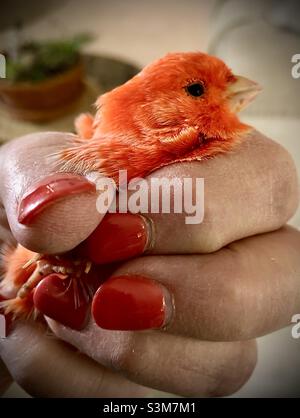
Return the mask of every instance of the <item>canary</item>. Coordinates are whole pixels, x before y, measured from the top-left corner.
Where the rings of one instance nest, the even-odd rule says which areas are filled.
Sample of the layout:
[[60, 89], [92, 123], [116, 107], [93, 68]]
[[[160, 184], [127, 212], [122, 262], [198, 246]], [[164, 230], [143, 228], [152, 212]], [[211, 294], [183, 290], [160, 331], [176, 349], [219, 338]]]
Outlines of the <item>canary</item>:
[[[97, 98], [95, 115], [87, 114], [80, 115], [75, 122], [77, 133], [72, 144], [56, 154], [61, 171], [85, 174], [92, 172], [111, 178], [118, 184], [119, 170], [126, 170], [128, 180], [137, 177], [143, 177], [162, 166], [181, 161], [204, 160], [221, 153], [228, 152], [245, 138], [251, 127], [241, 122], [237, 114], [253, 100], [261, 88], [258, 84], [243, 77], [235, 75], [221, 59], [199, 52], [171, 53], [149, 65], [125, 84]], [[27, 315], [31, 312], [33, 304], [32, 297], [36, 285], [41, 279], [55, 271], [67, 278], [70, 274], [81, 278], [89, 274], [88, 261], [77, 261], [77, 267], [69, 259], [65, 261], [63, 257], [57, 259], [32, 253], [20, 246], [5, 259], [7, 273], [1, 286], [12, 286], [18, 289], [17, 298], [4, 302], [5, 312], [12, 312], [17, 316]]]
[[146, 67], [138, 74], [126, 83], [110, 92], [100, 96], [96, 103], [97, 112], [94, 117], [88, 114], [79, 116], [75, 122], [79, 136], [70, 147], [63, 151], [60, 156], [64, 162], [63, 169], [67, 171], [89, 172], [94, 171], [118, 181], [119, 170], [127, 170], [127, 178], [143, 177], [163, 165], [185, 160], [202, 160], [229, 150], [243, 138], [249, 127], [239, 120], [237, 113], [254, 99], [259, 90], [258, 84], [240, 76], [235, 76], [227, 66], [218, 58], [199, 52], [171, 53]]

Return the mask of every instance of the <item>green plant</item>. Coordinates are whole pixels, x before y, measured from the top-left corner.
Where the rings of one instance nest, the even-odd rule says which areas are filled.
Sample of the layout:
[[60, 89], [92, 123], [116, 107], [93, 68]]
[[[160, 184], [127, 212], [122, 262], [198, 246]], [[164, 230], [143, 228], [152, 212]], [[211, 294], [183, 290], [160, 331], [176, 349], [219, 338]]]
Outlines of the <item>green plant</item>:
[[15, 82], [25, 81], [30, 82], [38, 82], [53, 76], [71, 67], [78, 62], [80, 54], [80, 50], [83, 44], [90, 40], [90, 36], [85, 34], [75, 36], [71, 39], [59, 40], [52, 40], [40, 42], [35, 41], [24, 43], [18, 50], [17, 58], [10, 56], [9, 51], [5, 54], [7, 59], [6, 68], [6, 76], [8, 80]]

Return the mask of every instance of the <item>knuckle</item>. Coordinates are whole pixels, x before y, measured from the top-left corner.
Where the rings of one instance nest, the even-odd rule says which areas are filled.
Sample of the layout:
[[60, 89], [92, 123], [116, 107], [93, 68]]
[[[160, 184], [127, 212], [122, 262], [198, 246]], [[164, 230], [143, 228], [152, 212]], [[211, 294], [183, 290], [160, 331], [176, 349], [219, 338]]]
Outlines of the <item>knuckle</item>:
[[37, 355], [37, 350], [27, 350], [23, 355], [19, 357], [17, 362], [13, 366], [10, 370], [12, 376], [15, 381], [28, 393], [32, 395], [36, 394], [36, 383], [37, 377], [35, 372], [38, 370], [38, 366], [40, 363], [40, 358], [38, 354]]
[[213, 222], [212, 219], [216, 219], [209, 212], [205, 218], [205, 223], [203, 223], [201, 229], [201, 233], [197, 234], [196, 238], [197, 242], [197, 247], [200, 253], [212, 253], [222, 248], [225, 243], [224, 235], [221, 231], [219, 227], [218, 222]]
[[243, 157], [247, 162], [250, 158], [246, 172], [247, 178], [242, 177], [234, 181], [229, 179], [222, 190], [212, 177], [210, 187], [206, 188], [204, 220], [201, 226], [201, 232], [194, 237], [200, 252], [207, 253], [213, 252], [218, 250], [228, 243], [252, 234], [264, 232], [279, 228], [287, 222], [295, 212], [299, 203], [299, 189], [297, 171], [292, 157], [287, 150], [277, 143], [264, 137], [256, 139]]
[[208, 397], [218, 397], [229, 396], [235, 393], [244, 386], [251, 376], [257, 364], [257, 348], [255, 340], [238, 343], [236, 345], [237, 347], [234, 353], [234, 358], [230, 357], [220, 369], [213, 385], [209, 389]]
[[226, 233], [224, 233], [224, 228], [222, 227], [223, 221], [222, 217], [220, 215], [220, 210], [218, 206], [212, 201], [207, 199], [205, 206], [204, 219], [198, 230], [195, 227], [190, 235], [192, 241], [190, 244], [192, 247], [197, 249], [197, 252], [204, 253], [211, 253], [216, 251], [222, 248], [226, 243]]
[[131, 336], [125, 340], [123, 344], [111, 353], [110, 360], [110, 366], [115, 370], [119, 372], [126, 372], [130, 373], [135, 367], [135, 359], [136, 355], [135, 346], [135, 338], [132, 333]]
[[197, 331], [201, 337], [216, 341], [228, 341], [232, 340], [245, 339], [246, 333], [250, 331], [247, 326], [247, 316], [245, 311], [241, 302], [244, 298], [243, 292], [244, 292], [243, 280], [244, 272], [243, 259], [238, 248], [236, 248], [224, 247], [216, 257], [220, 256], [222, 268], [219, 268], [220, 264], [215, 258], [216, 255], [212, 255], [211, 262], [206, 264], [201, 274], [210, 277], [209, 284], [205, 290], [205, 294], [201, 294], [201, 299], [205, 300], [202, 310], [202, 315], [206, 318], [205, 322], [206, 326], [202, 326]]
[[[175, 376], [181, 376], [181, 379], [173, 379], [173, 391], [183, 396], [194, 397], [215, 397], [228, 396], [234, 393], [238, 390], [247, 382], [254, 370], [257, 360], [257, 353], [256, 342], [254, 341], [234, 342], [225, 342], [207, 343], [211, 345], [202, 351], [203, 344], [205, 348], [205, 342], [197, 342], [191, 351], [185, 350], [185, 357], [180, 359], [175, 366], [176, 369]], [[206, 373], [209, 366], [210, 373]], [[199, 362], [200, 354], [202, 361]], [[184, 380], [185, 385], [181, 385]]]
[[298, 182], [297, 171], [292, 157], [289, 152], [279, 145], [277, 143], [274, 148], [273, 155], [274, 157], [272, 162], [270, 178], [271, 185], [270, 190], [271, 195], [270, 198], [272, 205], [271, 209], [279, 222], [280, 226], [288, 220], [295, 212], [298, 206], [299, 201]]

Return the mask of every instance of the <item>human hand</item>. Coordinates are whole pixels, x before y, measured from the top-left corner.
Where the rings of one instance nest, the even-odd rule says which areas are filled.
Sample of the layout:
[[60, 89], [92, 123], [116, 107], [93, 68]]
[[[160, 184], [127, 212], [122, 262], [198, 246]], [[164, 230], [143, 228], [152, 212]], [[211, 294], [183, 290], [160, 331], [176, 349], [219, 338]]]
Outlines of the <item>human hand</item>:
[[[256, 362], [256, 348], [254, 338], [287, 325], [300, 306], [298, 248], [300, 241], [299, 232], [287, 227], [280, 229], [295, 211], [298, 202], [296, 174], [292, 161], [283, 149], [257, 132], [235, 152], [201, 163], [179, 164], [163, 168], [151, 176], [205, 177], [205, 219], [201, 225], [186, 225], [181, 214], [149, 214], [152, 233], [148, 240], [147, 255], [120, 264], [112, 274], [119, 279], [109, 279], [102, 287], [106, 292], [98, 292], [97, 303], [101, 307], [104, 303], [110, 306], [115, 328], [121, 329], [123, 319], [109, 292], [111, 283], [118, 283], [120, 294], [132, 274], [144, 277], [139, 283], [134, 282], [132, 293], [144, 319], [149, 320], [143, 311], [142, 295], [146, 284], [162, 290], [170, 321], [160, 330], [136, 332], [136, 321], [126, 325], [133, 330], [125, 332], [99, 328], [92, 320], [83, 331], [75, 331], [48, 319], [50, 327], [58, 337], [70, 343], [95, 361], [77, 355], [69, 347], [49, 338], [37, 324], [17, 323], [9, 337], [0, 343], [0, 353], [12, 375], [32, 394], [38, 396], [79, 396], [84, 386], [86, 396], [144, 396], [147, 391], [142, 385], [187, 396], [225, 395], [234, 392], [249, 378]], [[89, 193], [68, 197], [46, 208], [29, 228], [17, 223], [17, 204], [28, 185], [51, 172], [45, 164], [32, 164], [33, 160], [42, 162], [45, 155], [65, 141], [65, 134], [42, 134], [45, 147], [41, 146], [41, 134], [23, 138], [5, 147], [1, 194], [12, 231], [17, 240], [37, 252], [67, 251], [89, 236], [99, 222], [99, 215], [96, 210], [96, 195]], [[139, 255], [143, 252], [140, 243], [134, 242], [132, 231], [141, 226], [140, 216], [126, 215], [108, 215], [101, 223], [100, 230], [109, 231], [111, 220], [118, 226], [118, 239], [103, 234], [96, 238], [107, 243], [102, 258], [115, 254], [115, 259]], [[29, 142], [31, 147], [24, 162], [24, 145]], [[76, 376], [66, 376], [65, 370], [69, 367], [76, 372]], [[74, 384], [80, 377], [82, 388]], [[130, 243], [124, 254], [124, 242]], [[142, 228], [144, 234], [150, 228]], [[41, 236], [40, 230], [48, 232]], [[137, 383], [132, 383], [121, 375]]]

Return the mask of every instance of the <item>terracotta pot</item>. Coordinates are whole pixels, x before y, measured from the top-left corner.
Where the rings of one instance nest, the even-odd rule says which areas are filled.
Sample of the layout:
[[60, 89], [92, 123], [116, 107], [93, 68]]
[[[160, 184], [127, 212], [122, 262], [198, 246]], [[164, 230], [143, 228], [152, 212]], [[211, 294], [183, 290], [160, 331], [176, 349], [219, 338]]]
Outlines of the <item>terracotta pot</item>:
[[11, 115], [19, 119], [38, 122], [46, 121], [61, 116], [71, 110], [74, 105], [81, 94], [84, 86], [84, 72], [82, 63], [80, 62], [67, 70], [57, 75], [42, 81], [34, 83], [26, 82], [12, 82], [5, 80], [0, 80], [0, 105], [6, 109]]

